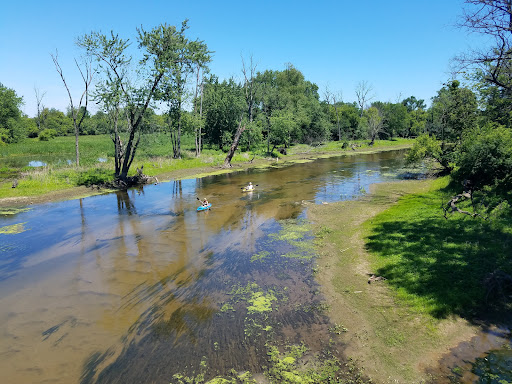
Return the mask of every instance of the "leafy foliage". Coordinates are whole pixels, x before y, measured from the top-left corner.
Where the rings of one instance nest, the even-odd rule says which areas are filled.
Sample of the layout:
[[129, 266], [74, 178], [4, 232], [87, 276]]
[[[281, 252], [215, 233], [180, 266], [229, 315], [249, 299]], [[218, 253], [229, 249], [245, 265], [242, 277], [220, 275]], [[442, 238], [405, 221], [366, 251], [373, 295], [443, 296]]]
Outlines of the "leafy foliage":
[[0, 144], [5, 143], [12, 143], [18, 141], [25, 136], [24, 127], [21, 121], [21, 112], [20, 108], [23, 103], [22, 97], [18, 97], [15, 91], [6, 87], [0, 83]]

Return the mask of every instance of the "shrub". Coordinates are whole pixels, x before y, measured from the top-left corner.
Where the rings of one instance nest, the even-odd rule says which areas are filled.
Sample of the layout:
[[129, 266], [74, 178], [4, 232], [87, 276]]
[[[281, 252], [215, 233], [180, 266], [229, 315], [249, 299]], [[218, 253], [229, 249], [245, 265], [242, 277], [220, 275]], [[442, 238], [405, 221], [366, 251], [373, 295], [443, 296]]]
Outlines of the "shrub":
[[79, 173], [78, 179], [77, 181], [77, 185], [81, 185], [90, 186], [94, 184], [102, 184], [112, 180], [113, 178], [113, 172], [105, 169], [95, 168], [97, 169], [92, 169]]
[[39, 135], [39, 140], [42, 141], [48, 141], [51, 139], [55, 138], [57, 135], [57, 131], [54, 129], [44, 129]]

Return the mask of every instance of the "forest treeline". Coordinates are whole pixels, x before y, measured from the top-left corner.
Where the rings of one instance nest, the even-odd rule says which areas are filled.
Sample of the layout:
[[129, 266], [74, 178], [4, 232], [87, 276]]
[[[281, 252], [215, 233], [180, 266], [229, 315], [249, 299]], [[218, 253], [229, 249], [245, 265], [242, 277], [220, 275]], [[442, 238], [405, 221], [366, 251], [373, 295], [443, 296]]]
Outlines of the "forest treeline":
[[[350, 102], [334, 101], [328, 92], [322, 92], [316, 84], [305, 79], [304, 75], [295, 67], [289, 64], [285, 70], [268, 70], [257, 73], [253, 80], [255, 91], [252, 122], [242, 134], [240, 145], [244, 151], [264, 146], [269, 152], [276, 147], [286, 147], [294, 143], [315, 144], [330, 140], [341, 141], [368, 139], [391, 139], [397, 137], [415, 137], [426, 132], [439, 130], [442, 123], [440, 116], [433, 114], [424, 101], [412, 96], [396, 102], [367, 101], [364, 107], [360, 107], [357, 101]], [[224, 150], [231, 144], [240, 116], [246, 104], [243, 83], [234, 79], [220, 80], [217, 76], [210, 74], [202, 80], [203, 96], [196, 103], [202, 103], [202, 120], [198, 122], [190, 108], [190, 103], [184, 106], [182, 112], [182, 133], [193, 133], [199, 123], [203, 126], [202, 135], [204, 145]], [[1, 111], [0, 116], [0, 139], [2, 144], [14, 143], [28, 137], [46, 141], [57, 136], [75, 135], [71, 107], [65, 111], [43, 106], [33, 118], [22, 113], [23, 99], [16, 95], [16, 91], [0, 84]], [[94, 114], [82, 107], [78, 113], [85, 116], [79, 131], [80, 135], [110, 134], [113, 129], [108, 112], [94, 106]], [[145, 110], [141, 128], [141, 133], [172, 132], [175, 123], [171, 114], [156, 107]], [[118, 127], [121, 132], [127, 130], [127, 119], [118, 119]], [[125, 113], [121, 108], [120, 115]]]

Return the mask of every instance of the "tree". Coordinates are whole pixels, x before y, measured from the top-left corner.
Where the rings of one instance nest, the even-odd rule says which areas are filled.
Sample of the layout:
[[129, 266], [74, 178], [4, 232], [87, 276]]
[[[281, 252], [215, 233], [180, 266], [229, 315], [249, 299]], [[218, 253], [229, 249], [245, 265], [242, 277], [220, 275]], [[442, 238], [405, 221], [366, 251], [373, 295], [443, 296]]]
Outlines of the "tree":
[[226, 80], [219, 82], [218, 78], [212, 75], [205, 83], [204, 88], [204, 100], [203, 105], [205, 117], [204, 138], [207, 143], [222, 148], [222, 138], [225, 131], [229, 132], [233, 136], [238, 125], [238, 120], [245, 108], [245, 104], [242, 87], [232, 79]]
[[50, 109], [46, 108], [41, 112], [44, 117], [43, 124], [43, 130], [48, 129], [53, 129], [58, 136], [64, 136], [69, 134], [73, 132], [73, 125], [72, 120], [61, 111], [54, 108]]
[[481, 128], [478, 127], [466, 132], [456, 156], [457, 168], [453, 175], [454, 179], [460, 182], [469, 181], [472, 190], [481, 190], [486, 187], [494, 187], [502, 195], [506, 195], [512, 188], [512, 131], [502, 126], [491, 124], [487, 124]]
[[[213, 52], [207, 50], [206, 45], [201, 42], [195, 41], [190, 43], [193, 45], [191, 51], [193, 52], [192, 63], [196, 71], [196, 82], [194, 100], [194, 106], [193, 110], [194, 114], [193, 119], [194, 123], [195, 149], [196, 156], [201, 155], [202, 145], [202, 137], [203, 133], [202, 130], [204, 126], [203, 109], [204, 73], [208, 71], [207, 65], [212, 59], [211, 55]], [[201, 82], [199, 83], [201, 72], [203, 73], [201, 77]], [[200, 90], [200, 97], [198, 101], [198, 94]]]
[[104, 105], [106, 110], [112, 112], [116, 119], [122, 106], [128, 125], [128, 138], [125, 146], [121, 144], [119, 136], [114, 137], [116, 162], [119, 162], [120, 169], [116, 169], [116, 177], [125, 183], [128, 181], [128, 173], [135, 156], [140, 139], [140, 128], [146, 111], [152, 101], [164, 76], [168, 75], [175, 62], [178, 47], [174, 44], [176, 32], [176, 27], [163, 24], [146, 32], [142, 27], [137, 29], [137, 37], [138, 47], [141, 51], [142, 58], [138, 63], [136, 70], [142, 77], [137, 83], [129, 79], [131, 58], [126, 51], [130, 43], [112, 32], [110, 37], [95, 31], [78, 39], [78, 45], [84, 48], [86, 52], [98, 61], [98, 71], [102, 77], [96, 90], [96, 99]]
[[363, 112], [366, 107], [367, 103], [375, 97], [372, 92], [373, 92], [373, 86], [366, 81], [360, 81], [357, 85], [355, 91], [357, 99], [358, 104], [360, 109], [360, 116], [363, 117]]
[[495, 85], [510, 95], [512, 90], [512, 0], [464, 0], [466, 6], [463, 11], [463, 15], [461, 20], [459, 26], [473, 33], [481, 34], [492, 39], [494, 43], [487, 49], [476, 50], [463, 54], [456, 58], [459, 66], [459, 70], [463, 70], [467, 68], [477, 68], [481, 71], [484, 81]]
[[366, 110], [364, 115], [363, 120], [368, 128], [368, 133], [370, 140], [369, 146], [373, 145], [378, 135], [382, 131], [383, 125], [383, 119], [380, 112], [377, 108], [373, 106]]
[[46, 94], [46, 92], [41, 93], [39, 89], [35, 87], [34, 89], [36, 100], [36, 105], [37, 109], [36, 114], [37, 112], [36, 118], [36, 122], [38, 130], [41, 131], [43, 122], [43, 116], [42, 111], [44, 110], [43, 99]]
[[[173, 149], [173, 158], [181, 158], [182, 109], [187, 97], [186, 92], [186, 88], [189, 76], [197, 69], [196, 90], [196, 96], [193, 101], [194, 103], [194, 115], [197, 111], [196, 104], [199, 74], [200, 69], [205, 68], [207, 63], [211, 60], [210, 54], [205, 43], [199, 40], [189, 41], [185, 36], [185, 32], [188, 28], [186, 19], [182, 24], [180, 31], [174, 29], [167, 37], [167, 42], [168, 50], [172, 52], [169, 61], [170, 66], [162, 79], [156, 98], [164, 102], [168, 105], [169, 124]], [[196, 133], [196, 153], [198, 153], [199, 140]]]
[[[72, 95], [64, 76], [63, 71], [58, 61], [58, 54], [56, 51], [55, 55], [51, 54], [51, 56], [57, 71], [61, 78], [68, 94], [70, 102], [71, 116], [73, 123], [75, 135], [75, 143], [76, 165], [78, 168], [79, 164], [79, 137], [80, 129], [86, 115], [88, 103], [89, 88], [93, 78], [93, 74], [90, 61], [84, 63], [84, 68], [82, 69], [75, 58], [75, 63], [81, 75], [84, 85], [84, 89], [79, 99], [77, 107], [74, 104]], [[82, 102], [84, 107], [82, 110]], [[83, 112], [81, 116], [79, 112]]]
[[238, 146], [242, 134], [245, 130], [247, 126], [247, 122], [244, 122], [244, 116], [251, 124], [253, 121], [253, 110], [255, 94], [255, 84], [254, 80], [255, 68], [251, 57], [250, 67], [248, 72], [242, 57], [242, 72], [244, 76], [243, 90], [247, 113], [245, 117], [243, 112], [240, 116], [238, 126], [234, 136], [233, 141], [224, 162], [224, 167], [231, 167], [231, 161]]
[[342, 97], [340, 92], [340, 96], [338, 96], [330, 91], [329, 89], [326, 89], [325, 94], [325, 98], [328, 105], [334, 109], [336, 119], [337, 137], [338, 141], [342, 141], [340, 118], [339, 103], [343, 102], [342, 101]]
[[25, 137], [24, 126], [21, 121], [22, 114], [20, 109], [23, 104], [23, 98], [18, 96], [14, 90], [7, 87], [0, 83], [0, 144], [17, 142]]

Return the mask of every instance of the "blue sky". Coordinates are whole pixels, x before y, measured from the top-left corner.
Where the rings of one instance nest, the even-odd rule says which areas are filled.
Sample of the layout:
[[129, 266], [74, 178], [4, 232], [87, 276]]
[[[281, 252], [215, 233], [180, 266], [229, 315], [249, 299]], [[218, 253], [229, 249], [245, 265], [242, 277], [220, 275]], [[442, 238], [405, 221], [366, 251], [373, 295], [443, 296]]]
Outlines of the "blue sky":
[[333, 93], [342, 94], [344, 101], [355, 101], [355, 88], [359, 82], [366, 81], [374, 87], [375, 100], [396, 102], [399, 97], [404, 98], [413, 95], [427, 102], [450, 76], [449, 71], [450, 59], [474, 45], [476, 37], [453, 26], [462, 12], [463, 0], [452, 0], [280, 1], [163, 1], [152, 0], [142, 1], [36, 1], [30, 0], [3, 4], [0, 19], [0, 83], [15, 90], [25, 101], [24, 112], [30, 116], [36, 114], [35, 89], [45, 93], [43, 105], [64, 111], [69, 104], [68, 96], [49, 54], [58, 50], [59, 60], [74, 97], [78, 98], [82, 88], [79, 75], [73, 60], [80, 57], [81, 52], [75, 45], [76, 38], [91, 31], [114, 32], [135, 42], [136, 28], [142, 26], [148, 30], [162, 23], [180, 25], [184, 19], [189, 18], [188, 37], [203, 40], [214, 53], [210, 69], [220, 78], [241, 77], [241, 56], [247, 61], [252, 56], [258, 70], [284, 70], [286, 63], [291, 63], [305, 75], [306, 79], [317, 84], [322, 98], [327, 86]]

